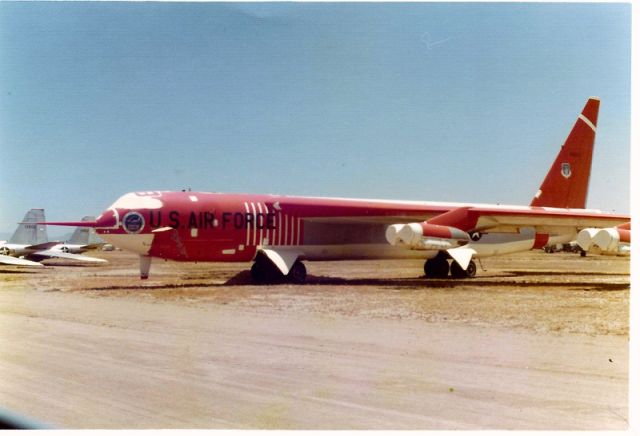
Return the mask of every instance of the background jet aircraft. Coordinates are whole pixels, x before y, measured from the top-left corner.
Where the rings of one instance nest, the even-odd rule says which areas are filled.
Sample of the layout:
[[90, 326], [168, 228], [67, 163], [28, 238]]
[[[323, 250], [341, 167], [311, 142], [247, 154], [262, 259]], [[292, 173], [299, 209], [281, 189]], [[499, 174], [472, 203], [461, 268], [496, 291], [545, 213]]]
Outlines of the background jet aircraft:
[[40, 263], [31, 261], [2, 254], [0, 254], [0, 264], [13, 265], [19, 266], [38, 267], [44, 266]]
[[[51, 248], [52, 251], [59, 251], [67, 253], [80, 254], [86, 251], [103, 247], [105, 244], [95, 233], [94, 229], [87, 227], [77, 227], [74, 231], [69, 239], [63, 243], [56, 245]], [[84, 222], [90, 222], [95, 221], [95, 216], [84, 216], [81, 221]]]
[[[40, 260], [52, 258], [62, 258], [77, 261], [103, 263], [107, 260], [80, 255], [52, 249], [62, 244], [58, 242], [48, 242], [46, 227], [40, 223], [45, 220], [44, 209], [31, 209], [27, 213], [9, 241], [0, 245], [0, 255], [4, 256], [0, 259], [0, 263], [25, 266], [38, 266]], [[18, 263], [14, 260], [6, 259], [6, 257], [12, 257], [22, 262]]]
[[412, 258], [425, 259], [424, 271], [428, 278], [473, 277], [477, 271], [473, 259], [540, 248], [549, 244], [566, 243], [576, 239], [577, 233], [583, 228], [607, 228], [630, 221], [629, 216], [604, 213], [585, 209], [599, 106], [599, 98], [589, 98], [530, 206], [501, 206], [481, 204], [298, 197], [271, 195], [226, 194], [202, 192], [141, 192], [125, 194], [93, 222], [64, 222], [51, 224], [93, 227], [102, 238], [116, 246], [140, 254], [140, 278], [147, 278], [152, 257], [184, 261], [203, 261], [254, 262], [251, 269], [253, 280], [260, 282], [286, 278], [299, 283], [305, 280], [306, 270], [302, 260]]

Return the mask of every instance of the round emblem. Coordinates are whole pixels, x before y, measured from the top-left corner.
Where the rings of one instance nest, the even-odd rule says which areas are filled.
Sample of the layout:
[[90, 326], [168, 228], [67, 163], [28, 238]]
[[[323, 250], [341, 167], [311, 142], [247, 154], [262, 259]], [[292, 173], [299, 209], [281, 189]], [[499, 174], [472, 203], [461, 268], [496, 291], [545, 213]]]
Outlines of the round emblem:
[[124, 230], [128, 233], [140, 233], [145, 225], [145, 221], [142, 215], [137, 212], [133, 211], [128, 213], [124, 216], [123, 221], [123, 226]]
[[568, 178], [570, 177], [572, 173], [571, 171], [571, 167], [569, 163], [562, 163], [561, 168], [561, 173], [563, 177]]

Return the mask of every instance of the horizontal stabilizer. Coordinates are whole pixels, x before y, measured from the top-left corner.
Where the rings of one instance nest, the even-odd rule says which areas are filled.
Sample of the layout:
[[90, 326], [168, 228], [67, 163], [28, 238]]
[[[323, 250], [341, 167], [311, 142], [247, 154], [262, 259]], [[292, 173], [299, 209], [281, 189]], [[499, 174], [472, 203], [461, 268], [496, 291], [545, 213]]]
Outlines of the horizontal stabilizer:
[[31, 261], [24, 259], [4, 255], [0, 255], [0, 264], [14, 265], [18, 266], [41, 267], [45, 266], [40, 263]]

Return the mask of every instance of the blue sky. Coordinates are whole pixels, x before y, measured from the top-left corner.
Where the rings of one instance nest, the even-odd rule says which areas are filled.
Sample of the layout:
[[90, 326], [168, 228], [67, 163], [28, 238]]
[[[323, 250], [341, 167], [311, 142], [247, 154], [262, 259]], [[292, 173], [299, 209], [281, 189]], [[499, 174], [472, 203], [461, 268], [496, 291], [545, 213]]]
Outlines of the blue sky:
[[192, 190], [518, 204], [528, 204], [588, 97], [594, 94], [602, 99], [588, 207], [629, 213], [630, 83], [630, 4], [505, 4], [389, 3], [361, 4], [79, 3], [0, 3], [0, 232], [11, 232], [29, 207], [45, 207], [49, 220], [76, 219], [101, 212], [123, 193], [144, 190]]

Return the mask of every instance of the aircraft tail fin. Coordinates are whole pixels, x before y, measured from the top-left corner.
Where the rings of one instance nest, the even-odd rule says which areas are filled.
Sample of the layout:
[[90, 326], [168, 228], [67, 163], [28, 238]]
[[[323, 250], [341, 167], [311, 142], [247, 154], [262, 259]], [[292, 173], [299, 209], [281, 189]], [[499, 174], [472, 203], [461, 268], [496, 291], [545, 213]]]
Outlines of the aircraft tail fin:
[[45, 216], [44, 209], [31, 209], [26, 214], [23, 220], [18, 225], [18, 227], [9, 241], [9, 243], [20, 244], [35, 245], [48, 242], [46, 226], [37, 223], [45, 221]]
[[[85, 245], [89, 244], [91, 229], [90, 227], [76, 227], [76, 228], [67, 242], [70, 244]], [[91, 222], [95, 221], [95, 217], [91, 216], [86, 216], [82, 218], [83, 223], [88, 221]]]
[[586, 204], [591, 168], [592, 158], [600, 100], [596, 97], [590, 97], [583, 109], [551, 167], [538, 191], [531, 202], [531, 206], [566, 208], [585, 208]]

